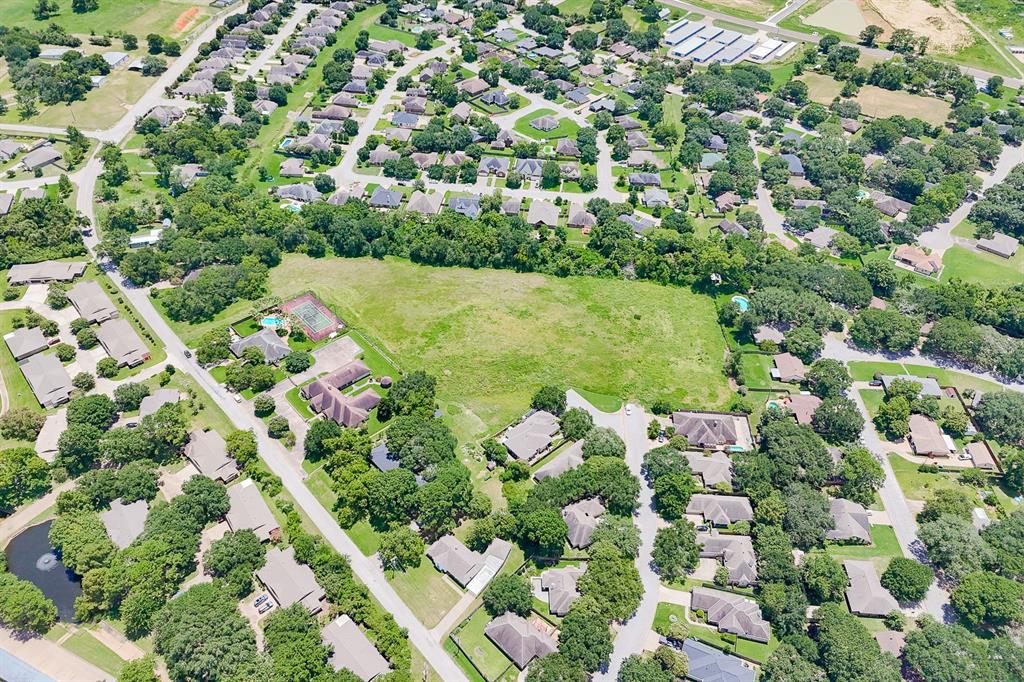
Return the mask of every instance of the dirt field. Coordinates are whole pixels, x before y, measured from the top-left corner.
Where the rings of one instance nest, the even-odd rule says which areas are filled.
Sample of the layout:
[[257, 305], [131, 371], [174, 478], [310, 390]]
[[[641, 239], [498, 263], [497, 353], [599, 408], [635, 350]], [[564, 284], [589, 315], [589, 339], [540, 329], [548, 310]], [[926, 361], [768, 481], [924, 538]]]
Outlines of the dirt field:
[[868, 24], [860, 8], [854, 0], [833, 0], [804, 19], [805, 24], [830, 30], [849, 35], [856, 35], [865, 28]]
[[941, 125], [947, 120], [950, 110], [950, 105], [938, 99], [911, 94], [900, 91], [891, 91], [868, 85], [864, 85], [855, 100], [861, 105], [864, 114], [875, 117], [886, 117], [899, 114], [909, 117], [917, 117], [933, 125]]
[[909, 29], [916, 34], [929, 38], [929, 50], [952, 54], [974, 42], [973, 33], [957, 13], [946, 6], [935, 7], [925, 0], [858, 0], [862, 9], [875, 11], [885, 23], [879, 24], [886, 29], [885, 38], [895, 27]]

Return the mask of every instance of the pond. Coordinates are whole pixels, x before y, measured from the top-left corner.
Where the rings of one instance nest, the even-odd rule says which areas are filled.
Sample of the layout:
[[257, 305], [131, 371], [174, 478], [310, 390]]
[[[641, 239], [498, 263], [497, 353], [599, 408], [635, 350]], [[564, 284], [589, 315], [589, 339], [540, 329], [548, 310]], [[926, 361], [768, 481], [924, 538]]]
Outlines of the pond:
[[47, 537], [53, 520], [28, 528], [12, 539], [5, 549], [9, 572], [34, 584], [49, 598], [56, 604], [59, 620], [67, 622], [74, 622], [74, 601], [82, 591], [80, 582], [72, 572], [68, 570], [57, 556]]

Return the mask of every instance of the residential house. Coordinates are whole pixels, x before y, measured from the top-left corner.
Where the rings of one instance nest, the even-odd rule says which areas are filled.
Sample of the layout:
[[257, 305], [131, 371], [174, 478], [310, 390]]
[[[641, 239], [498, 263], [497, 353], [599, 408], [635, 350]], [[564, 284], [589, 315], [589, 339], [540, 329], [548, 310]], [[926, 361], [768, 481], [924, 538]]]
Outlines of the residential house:
[[227, 483], [238, 477], [239, 471], [236, 462], [228, 455], [224, 439], [215, 431], [196, 431], [191, 432], [189, 441], [185, 447], [184, 454], [196, 468], [200, 474], [212, 479]]
[[480, 200], [480, 196], [471, 196], [467, 197], [453, 197], [449, 198], [448, 205], [450, 209], [460, 214], [472, 219], [476, 219], [479, 215], [481, 211]]
[[801, 160], [797, 155], [791, 153], [781, 154], [781, 158], [787, 162], [789, 175], [797, 177], [803, 177], [805, 173], [803, 164]]
[[531, 203], [528, 210], [527, 219], [528, 223], [535, 226], [543, 224], [549, 227], [553, 227], [557, 226], [560, 213], [559, 207], [550, 202], [538, 199], [534, 199]]
[[721, 495], [715, 495], [698, 493], [691, 496], [685, 513], [702, 516], [708, 524], [721, 527], [728, 526], [739, 521], [753, 521], [752, 509], [749, 500], [745, 497]]
[[543, 164], [539, 159], [520, 158], [516, 160], [516, 172], [525, 177], [535, 179], [541, 177]]
[[58, 162], [62, 159], [61, 153], [53, 147], [48, 145], [44, 145], [30, 151], [22, 157], [20, 164], [25, 170], [32, 172]]
[[546, 411], [540, 410], [531, 412], [519, 423], [508, 428], [502, 437], [502, 441], [512, 456], [517, 460], [529, 462], [549, 448], [559, 430], [559, 423], [556, 416]]
[[581, 227], [585, 234], [589, 232], [596, 224], [596, 217], [587, 211], [583, 205], [574, 203], [570, 206], [567, 223], [568, 227]]
[[235, 356], [241, 358], [245, 349], [252, 347], [260, 348], [267, 363], [273, 364], [277, 363], [292, 351], [285, 340], [278, 336], [274, 329], [267, 327], [253, 334], [238, 339], [231, 343], [230, 349]]
[[580, 157], [580, 152], [575, 139], [566, 137], [568, 138], [562, 138], [557, 141], [555, 151], [557, 155], [562, 156]]
[[39, 327], [21, 327], [7, 334], [3, 338], [12, 355], [16, 361], [20, 361], [30, 356], [43, 351], [48, 347], [48, 342], [42, 333]]
[[484, 630], [485, 635], [522, 671], [536, 658], [540, 658], [555, 652], [559, 646], [553, 632], [553, 627], [539, 622], [535, 619], [528, 620], [510, 611], [490, 621]]
[[606, 511], [604, 505], [596, 498], [589, 498], [566, 506], [562, 511], [562, 516], [568, 527], [568, 542], [571, 547], [578, 549], [586, 548], [591, 544], [593, 532], [597, 527], [600, 518]]
[[5, 161], [11, 161], [16, 155], [24, 150], [26, 145], [24, 143], [10, 139], [0, 140], [0, 160]]
[[745, 415], [736, 415], [725, 413], [686, 411], [672, 413], [671, 419], [677, 434], [685, 436], [691, 446], [703, 449], [750, 449], [752, 441], [749, 425]]
[[684, 453], [689, 463], [690, 469], [693, 474], [700, 477], [704, 488], [713, 488], [720, 485], [732, 485], [732, 461], [726, 454], [720, 451], [711, 451], [706, 453], [689, 451]]
[[540, 591], [547, 593], [549, 612], [560, 617], [566, 614], [571, 606], [581, 595], [577, 588], [577, 581], [584, 574], [584, 569], [578, 566], [566, 566], [559, 568], [551, 568], [541, 573], [539, 577], [532, 580], [539, 582]]
[[504, 89], [500, 88], [496, 88], [483, 94], [480, 98], [481, 102], [495, 106], [506, 108], [510, 103], [511, 99]]
[[773, 356], [774, 367], [771, 371], [771, 375], [773, 379], [786, 383], [799, 383], [805, 380], [806, 376], [806, 368], [803, 362], [798, 358], [790, 353], [782, 353]]
[[688, 660], [688, 667], [687, 678], [699, 682], [754, 682], [756, 675], [755, 669], [741, 659], [725, 653], [718, 649], [695, 639], [688, 638], [684, 641], [682, 646]]
[[830, 501], [830, 511], [834, 524], [834, 528], [826, 533], [826, 539], [840, 541], [854, 541], [870, 545], [872, 541], [871, 534], [869, 511], [858, 503], [842, 498], [835, 498]]
[[770, 342], [778, 344], [782, 344], [785, 339], [783, 331], [767, 325], [760, 325], [754, 333], [754, 339], [755, 343], [760, 344], [766, 342]]
[[82, 281], [67, 292], [67, 296], [77, 311], [80, 317], [91, 323], [103, 322], [117, 316], [120, 312], [107, 296], [98, 282], [94, 280]]
[[995, 232], [992, 237], [985, 238], [977, 240], [977, 249], [1008, 259], [1014, 256], [1018, 249], [1019, 243], [1017, 239], [1001, 232]]
[[181, 395], [177, 389], [158, 389], [141, 400], [137, 416], [140, 421], [147, 416], [154, 414], [165, 405], [178, 403], [181, 399]]
[[769, 641], [771, 633], [769, 624], [763, 619], [760, 608], [755, 601], [734, 593], [702, 587], [695, 587], [691, 592], [691, 610], [704, 611], [708, 622], [717, 626], [719, 631], [731, 633], [743, 638], [764, 643]]
[[342, 121], [352, 117], [352, 109], [336, 104], [331, 104], [323, 108], [315, 111], [311, 114], [311, 118], [315, 120], [323, 120]]
[[880, 378], [884, 390], [889, 393], [892, 387], [894, 381], [899, 380], [912, 382], [916, 383], [920, 386], [919, 397], [931, 397], [940, 398], [944, 395], [942, 389], [934, 377], [922, 377], [906, 374], [899, 375], [881, 375]]
[[714, 200], [716, 210], [720, 213], [725, 213], [733, 210], [744, 201], [740, 195], [732, 191], [727, 191], [718, 196]]
[[322, 197], [322, 193], [318, 191], [312, 183], [299, 183], [297, 184], [286, 185], [275, 187], [276, 196], [281, 199], [294, 201], [302, 203], [308, 203], [320, 200]]
[[508, 171], [509, 163], [508, 157], [485, 156], [481, 158], [478, 167], [478, 175], [484, 176], [493, 175], [500, 177], [505, 177]]
[[508, 556], [512, 546], [506, 541], [496, 538], [482, 554], [469, 549], [458, 539], [449, 534], [438, 539], [427, 548], [426, 555], [430, 558], [436, 569], [449, 575], [454, 581], [474, 594], [478, 594], [501, 567]]
[[185, 114], [183, 110], [174, 106], [159, 105], [152, 108], [147, 114], [145, 118], [152, 118], [156, 120], [161, 128], [167, 128], [183, 118]]
[[817, 396], [805, 393], [792, 394], [785, 397], [782, 402], [783, 406], [792, 413], [798, 423], [804, 425], [810, 425], [815, 412], [822, 402]]
[[518, 215], [520, 213], [522, 201], [520, 197], [513, 197], [501, 203], [501, 213], [508, 216]]
[[874, 617], [882, 617], [899, 608], [898, 603], [886, 589], [882, 587], [873, 563], [869, 560], [844, 560], [843, 565], [850, 580], [850, 586], [846, 591], [846, 598], [850, 611], [856, 615]]
[[933, 457], [948, 457], [955, 449], [948, 440], [934, 420], [923, 414], [915, 413], [910, 416], [909, 423], [909, 441], [915, 453], [922, 456]]
[[282, 177], [300, 177], [304, 176], [306, 171], [304, 159], [296, 158], [287, 158], [280, 164], [279, 175]]
[[393, 160], [397, 160], [402, 157], [399, 153], [392, 150], [384, 144], [380, 144], [375, 149], [371, 151], [368, 160], [370, 165], [383, 166], [386, 161]]
[[106, 353], [117, 362], [118, 367], [134, 367], [150, 359], [150, 352], [147, 346], [129, 322], [121, 318], [107, 319], [100, 324], [96, 336]]
[[414, 114], [403, 111], [395, 111], [391, 118], [391, 124], [396, 127], [408, 129], [415, 129], [419, 124], [419, 116]]
[[551, 116], [541, 116], [530, 121], [529, 125], [536, 130], [544, 132], [550, 132], [559, 126], [558, 120]]
[[469, 118], [472, 113], [472, 109], [468, 103], [464, 102], [460, 102], [454, 106], [449, 113], [449, 118], [464, 124]]
[[397, 190], [392, 190], [378, 185], [373, 192], [368, 201], [369, 207], [380, 209], [395, 209], [400, 207], [404, 196], [402, 192]]
[[642, 202], [644, 206], [649, 208], [666, 207], [670, 205], [670, 200], [668, 192], [663, 189], [655, 187], [647, 187], [644, 191], [642, 198]]
[[584, 441], [580, 440], [575, 442], [536, 470], [533, 474], [534, 479], [539, 481], [552, 477], [556, 477], [583, 464], [582, 447]]
[[646, 186], [660, 187], [661, 182], [660, 175], [656, 173], [644, 172], [634, 172], [628, 174], [627, 179], [630, 186], [635, 187], [648, 187]]
[[435, 215], [439, 213], [443, 200], [443, 194], [439, 193], [432, 193], [430, 194], [417, 190], [410, 197], [407, 207], [408, 211], [425, 215]]
[[8, 271], [9, 284], [18, 286], [22, 285], [48, 283], [55, 281], [67, 282], [83, 274], [87, 266], [86, 262], [68, 262], [48, 260], [36, 263], [24, 264], [14, 264]]
[[342, 614], [325, 626], [321, 634], [322, 643], [333, 651], [327, 661], [335, 672], [346, 669], [364, 682], [370, 682], [388, 673], [391, 669], [389, 664], [354, 621], [346, 614]]
[[464, 80], [457, 85], [457, 89], [468, 94], [472, 97], [479, 95], [488, 89], [490, 86], [486, 81], [479, 77], [475, 77]]
[[715, 227], [725, 236], [733, 234], [737, 234], [745, 237], [749, 236], [749, 230], [738, 223], [723, 218]]
[[9, 193], [0, 192], [0, 217], [8, 215], [14, 202], [14, 195]]
[[658, 169], [665, 168], [665, 163], [657, 157], [654, 152], [649, 150], [633, 149], [630, 153], [626, 164], [631, 168], [637, 168], [648, 167]]
[[280, 608], [287, 608], [299, 602], [312, 614], [318, 613], [323, 609], [326, 593], [318, 583], [312, 570], [308, 565], [295, 561], [295, 548], [290, 546], [283, 550], [275, 548], [267, 551], [265, 565], [256, 571], [256, 577], [265, 586]]
[[983, 441], [976, 441], [967, 444], [965, 447], [965, 452], [971, 459], [974, 467], [987, 471], [994, 472], [998, 468], [992, 452], [988, 445]]
[[261, 542], [278, 541], [281, 537], [281, 528], [259, 490], [251, 479], [247, 479], [235, 485], [229, 486], [227, 492], [230, 503], [230, 507], [225, 517], [228, 526], [232, 531], [251, 530]]
[[55, 407], [69, 400], [72, 389], [71, 379], [63, 365], [55, 355], [39, 353], [18, 364], [39, 403], [45, 408]]
[[894, 260], [911, 268], [916, 272], [928, 276], [936, 276], [942, 270], [942, 263], [941, 258], [927, 255], [920, 249], [914, 246], [907, 244], [900, 244], [894, 249], [893, 254]]
[[265, 99], [258, 99], [252, 102], [252, 106], [254, 110], [264, 116], [269, 116], [274, 113], [278, 107], [278, 104], [272, 101]]
[[110, 502], [110, 509], [101, 513], [100, 518], [105, 528], [107, 535], [118, 548], [123, 549], [129, 546], [142, 534], [148, 514], [148, 506], [145, 500], [138, 500], [126, 505], [120, 497]]
[[300, 395], [310, 402], [310, 408], [315, 412], [333, 420], [338, 424], [351, 428], [357, 428], [365, 422], [373, 408], [379, 404], [381, 398], [374, 390], [368, 389], [355, 394], [343, 393], [344, 389], [371, 375], [369, 368], [359, 360], [354, 360], [325, 376], [319, 378], [300, 389]]
[[749, 587], [757, 582], [757, 559], [750, 536], [723, 534], [714, 531], [710, 533], [698, 533], [696, 540], [697, 544], [700, 549], [700, 557], [719, 560], [729, 573], [728, 583], [743, 588]]

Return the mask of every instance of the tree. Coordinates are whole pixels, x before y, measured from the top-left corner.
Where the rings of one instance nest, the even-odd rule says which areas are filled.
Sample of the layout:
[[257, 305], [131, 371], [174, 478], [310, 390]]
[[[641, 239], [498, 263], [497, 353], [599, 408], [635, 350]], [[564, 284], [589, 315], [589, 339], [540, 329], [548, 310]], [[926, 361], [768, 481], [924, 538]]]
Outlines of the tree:
[[832, 474], [833, 463], [823, 440], [808, 426], [799, 425], [792, 419], [783, 419], [770, 422], [762, 428], [762, 449], [767, 456], [771, 478], [777, 488], [784, 488], [791, 482], [799, 480], [819, 488]]
[[11, 408], [0, 417], [0, 436], [7, 439], [35, 441], [45, 421], [45, 415], [25, 407], [18, 406]]
[[640, 543], [639, 530], [633, 522], [632, 517], [625, 517], [612, 514], [606, 514], [601, 516], [591, 538], [592, 543], [604, 542], [614, 545], [623, 556], [635, 558], [639, 552]]
[[587, 682], [589, 676], [578, 663], [571, 661], [559, 652], [536, 659], [529, 666], [525, 682]]
[[203, 561], [204, 568], [216, 577], [223, 578], [236, 596], [241, 598], [250, 592], [252, 584], [252, 574], [265, 564], [265, 551], [259, 539], [252, 530], [246, 529], [227, 533], [221, 538], [213, 542], [205, 554]]
[[424, 543], [421, 537], [406, 526], [400, 526], [381, 534], [378, 550], [378, 555], [382, 565], [385, 569], [403, 571], [419, 566], [424, 552]]
[[589, 412], [581, 408], [573, 407], [565, 411], [560, 420], [561, 432], [567, 439], [574, 440], [579, 440], [587, 436], [593, 427], [593, 419]]
[[812, 417], [812, 427], [827, 440], [833, 443], [853, 442], [859, 438], [864, 425], [864, 420], [854, 402], [848, 398], [841, 396], [833, 396], [824, 399], [815, 411]]
[[79, 347], [86, 350], [94, 348], [98, 345], [98, 338], [95, 331], [92, 327], [83, 327], [75, 335]]
[[920, 525], [918, 534], [927, 549], [930, 561], [947, 575], [956, 578], [978, 571], [993, 559], [992, 549], [986, 545], [970, 522], [955, 516], [945, 515]]
[[71, 423], [58, 439], [58, 452], [55, 462], [74, 475], [87, 469], [95, 462], [99, 455], [99, 442], [103, 432], [89, 424]]
[[655, 506], [660, 516], [668, 520], [681, 519], [686, 513], [686, 509], [693, 493], [698, 490], [693, 476], [687, 471], [681, 471], [664, 475], [656, 479], [653, 484]]
[[255, 414], [260, 417], [264, 417], [274, 412], [276, 406], [273, 398], [267, 394], [258, 394], [253, 400], [253, 406]]
[[143, 399], [151, 394], [150, 388], [146, 384], [133, 382], [128, 382], [118, 385], [114, 390], [113, 397], [117, 409], [122, 412], [138, 410]]
[[532, 605], [532, 592], [529, 583], [525, 577], [518, 573], [499, 575], [490, 581], [482, 595], [483, 606], [493, 618], [508, 612], [512, 612], [524, 617], [529, 615]]
[[89, 372], [78, 372], [72, 379], [72, 386], [80, 391], [87, 392], [91, 390], [95, 387], [95, 378]]
[[644, 658], [636, 654], [632, 654], [623, 661], [616, 682], [673, 682], [675, 676], [669, 671], [665, 670], [659, 662], [652, 658]]
[[414, 416], [424, 419], [430, 419], [436, 410], [436, 378], [422, 371], [414, 371], [398, 379], [378, 406], [378, 419], [385, 421], [395, 416]]
[[117, 549], [107, 536], [105, 527], [97, 514], [90, 510], [76, 510], [60, 515], [51, 525], [49, 533], [50, 542], [59, 553], [66, 567], [76, 574], [81, 576], [93, 569], [107, 566], [110, 559]]
[[765, 618], [772, 624], [773, 630], [778, 636], [788, 636], [803, 633], [808, 603], [800, 585], [775, 582], [763, 584], [760, 591], [759, 600]]
[[[238, 611], [236, 600], [216, 583], [197, 584], [166, 604], [154, 617], [154, 647], [157, 653], [163, 655], [172, 679], [237, 679], [254, 670], [258, 657], [253, 630]], [[196, 642], [202, 642], [203, 647], [196, 647]]]
[[54, 347], [56, 355], [62, 363], [69, 362], [75, 358], [76, 352], [74, 347], [69, 344], [61, 342]]
[[567, 399], [565, 389], [561, 387], [550, 385], [546, 385], [538, 389], [531, 402], [531, 407], [536, 410], [543, 410], [559, 416], [565, 411]]
[[924, 506], [917, 518], [919, 523], [924, 523], [935, 520], [944, 515], [952, 515], [967, 521], [971, 520], [974, 506], [974, 502], [966, 492], [959, 488], [940, 488], [935, 491], [930, 499], [926, 501]]
[[342, 427], [331, 419], [317, 419], [312, 422], [306, 434], [304, 442], [304, 450], [305, 458], [312, 462], [320, 461], [330, 453], [328, 442], [342, 435]]
[[394, 419], [388, 429], [388, 447], [393, 456], [399, 459], [403, 467], [416, 471], [420, 471], [431, 465], [455, 460], [455, 449], [457, 442], [454, 436], [445, 424], [439, 420], [422, 418], [413, 416], [401, 416]]
[[801, 325], [791, 329], [786, 333], [784, 343], [786, 351], [796, 356], [806, 363], [811, 363], [825, 346], [820, 333], [807, 325]]
[[16, 631], [44, 634], [55, 624], [57, 616], [57, 610], [55, 604], [43, 594], [41, 590], [29, 581], [20, 579], [10, 573], [0, 573], [0, 624]]
[[934, 579], [934, 571], [928, 566], [920, 563], [914, 559], [900, 556], [892, 559], [881, 577], [881, 584], [886, 589], [901, 603], [916, 603], [923, 598]]
[[143, 76], [149, 77], [156, 76], [164, 72], [167, 67], [167, 62], [162, 58], [151, 54], [143, 57], [142, 64], [142, 68], [141, 72]]
[[267, 423], [268, 434], [271, 438], [280, 439], [285, 437], [290, 431], [290, 425], [286, 417], [278, 415], [270, 418]]
[[997, 628], [1019, 623], [1024, 619], [1024, 585], [989, 571], [968, 574], [951, 593], [951, 601], [961, 621], [968, 627], [976, 629], [987, 628]]
[[621, 438], [613, 429], [606, 427], [595, 427], [588, 432], [582, 447], [582, 454], [585, 460], [591, 457], [602, 457], [625, 458], [625, 445]]
[[901, 396], [897, 396], [883, 402], [879, 407], [874, 421], [877, 428], [891, 439], [899, 439], [905, 437], [909, 430], [910, 403]]
[[996, 563], [1000, 568], [1000, 573], [1018, 580], [1024, 579], [1024, 511], [1018, 510], [1008, 516], [992, 523], [981, 532], [982, 537], [994, 551], [996, 556]]
[[84, 13], [94, 11], [99, 8], [99, 4], [98, 0], [72, 0], [71, 6], [74, 13]]
[[417, 510], [417, 499], [419, 488], [415, 474], [407, 469], [398, 467], [389, 471], [381, 472], [369, 479], [366, 485], [367, 491], [367, 507], [372, 523], [385, 525], [394, 524], [405, 525], [414, 518]]
[[145, 656], [145, 657], [126, 662], [122, 668], [117, 678], [118, 682], [159, 682], [159, 678], [155, 671], [155, 665], [152, 656]]
[[283, 363], [285, 368], [288, 372], [293, 374], [305, 371], [313, 364], [312, 356], [308, 353], [298, 351], [294, 351], [285, 356]]
[[520, 530], [522, 538], [536, 545], [540, 551], [556, 556], [560, 554], [568, 535], [568, 527], [557, 509], [541, 507], [530, 511], [520, 518]]
[[808, 384], [813, 394], [823, 399], [830, 397], [841, 395], [852, 385], [852, 380], [845, 366], [837, 360], [823, 358], [814, 361], [808, 369], [806, 375]]
[[789, 533], [792, 543], [804, 551], [823, 544], [827, 532], [835, 527], [827, 498], [809, 485], [796, 483], [790, 486], [785, 492], [785, 502], [787, 509], [782, 526]]
[[54, 0], [37, 0], [37, 2], [33, 9], [33, 16], [40, 21], [45, 21], [59, 12], [59, 4]]
[[112, 358], [106, 357], [108, 358], [102, 358], [96, 365], [97, 375], [103, 378], [112, 378], [116, 376], [119, 370], [117, 361]]
[[762, 682], [824, 682], [825, 678], [824, 672], [808, 661], [791, 645], [783, 642], [771, 655], [762, 667], [760, 678]]
[[696, 568], [699, 558], [699, 549], [696, 543], [696, 533], [694, 525], [687, 521], [677, 521], [671, 525], [657, 530], [652, 554], [652, 560], [663, 580], [670, 581], [684, 577]]
[[847, 449], [840, 465], [840, 475], [843, 480], [840, 490], [840, 495], [864, 506], [868, 506], [874, 502], [875, 493], [885, 483], [885, 474], [881, 465], [867, 449], [859, 446]]
[[558, 638], [558, 650], [570, 663], [581, 666], [587, 673], [592, 673], [606, 663], [611, 653], [611, 634], [608, 630], [606, 618], [602, 612], [600, 604], [591, 597], [583, 597], [574, 602], [562, 621], [561, 631]]
[[823, 603], [831, 601], [841, 601], [848, 584], [848, 578], [841, 564], [829, 555], [824, 553], [807, 555], [801, 565], [801, 578], [809, 597], [817, 603]]
[[976, 637], [961, 625], [945, 625], [937, 622], [929, 616], [924, 616], [918, 620], [918, 628], [906, 634], [904, 657], [909, 667], [922, 679], [932, 682], [961, 682], [967, 680], [987, 680], [993, 682], [1009, 677], [996, 675], [992, 667], [989, 646], [985, 641]]
[[623, 557], [614, 546], [604, 543], [591, 545], [587, 570], [578, 582], [578, 588], [581, 594], [593, 597], [607, 620], [623, 621], [633, 614], [639, 605], [644, 591], [638, 571], [632, 558]]
[[108, 396], [100, 394], [84, 396], [72, 399], [67, 405], [67, 419], [69, 424], [86, 424], [102, 430], [109, 428], [117, 418], [117, 408], [114, 402]]
[[975, 410], [974, 415], [981, 431], [987, 436], [1000, 442], [1020, 445], [1024, 445], [1024, 394], [1013, 391], [984, 392]]
[[859, 41], [864, 45], [868, 47], [873, 47], [878, 37], [884, 32], [882, 28], [872, 24], [865, 27], [859, 34]]
[[818, 625], [817, 636], [821, 660], [831, 682], [899, 682], [901, 678], [897, 661], [892, 655], [882, 652], [878, 644], [862, 623], [841, 604], [829, 603], [818, 608], [816, 615]]
[[858, 347], [874, 350], [885, 350], [896, 353], [910, 350], [916, 346], [920, 332], [920, 321], [914, 317], [892, 309], [865, 308], [854, 315], [849, 328], [850, 338]]

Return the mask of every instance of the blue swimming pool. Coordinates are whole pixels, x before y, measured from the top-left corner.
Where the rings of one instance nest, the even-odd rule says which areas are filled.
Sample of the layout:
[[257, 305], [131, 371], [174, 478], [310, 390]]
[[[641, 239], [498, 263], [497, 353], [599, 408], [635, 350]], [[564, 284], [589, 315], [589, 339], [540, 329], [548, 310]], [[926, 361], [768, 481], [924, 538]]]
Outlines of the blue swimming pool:
[[284, 322], [283, 318], [274, 316], [266, 316], [268, 317], [263, 317], [260, 321], [261, 326], [266, 327], [280, 327]]
[[294, 142], [293, 138], [289, 137], [288, 138], [284, 138], [280, 144], [280, 148], [286, 148], [290, 146]]
[[741, 312], [746, 312], [749, 307], [749, 300], [747, 297], [740, 295], [734, 295], [730, 300], [735, 303]]

